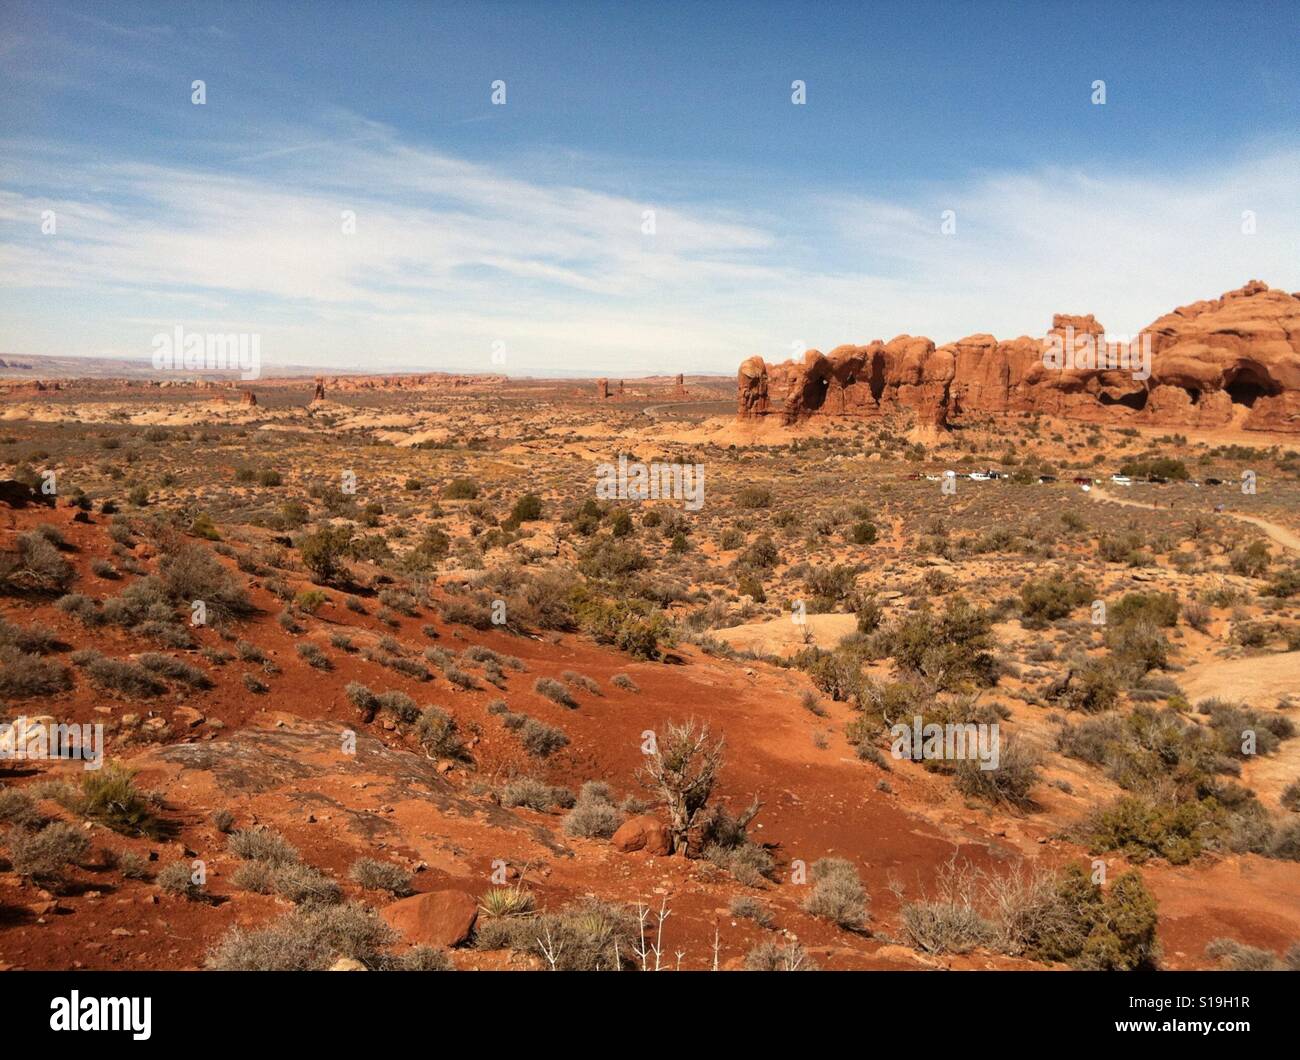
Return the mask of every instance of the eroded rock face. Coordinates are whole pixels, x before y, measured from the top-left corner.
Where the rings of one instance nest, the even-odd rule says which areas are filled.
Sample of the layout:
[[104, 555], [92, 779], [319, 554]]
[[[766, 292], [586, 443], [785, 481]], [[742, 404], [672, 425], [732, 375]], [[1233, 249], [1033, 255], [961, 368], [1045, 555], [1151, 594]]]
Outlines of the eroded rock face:
[[[904, 335], [887, 342], [840, 346], [826, 354], [810, 349], [801, 360], [770, 366], [759, 357], [748, 358], [737, 373], [738, 413], [742, 418], [775, 412], [773, 397], [782, 398], [781, 415], [790, 424], [821, 416], [868, 418], [909, 410], [920, 425], [944, 426], [951, 418], [984, 413], [1033, 412], [1097, 422], [1118, 421], [1199, 428], [1227, 427], [1300, 433], [1300, 297], [1254, 281], [1219, 298], [1182, 307], [1152, 323], [1127, 347], [1105, 345], [1103, 326], [1091, 315], [1056, 314], [1046, 337], [1000, 341], [988, 334], [975, 334], [938, 348], [929, 339]], [[1044, 352], [1070, 341], [1095, 354], [1056, 365]]]

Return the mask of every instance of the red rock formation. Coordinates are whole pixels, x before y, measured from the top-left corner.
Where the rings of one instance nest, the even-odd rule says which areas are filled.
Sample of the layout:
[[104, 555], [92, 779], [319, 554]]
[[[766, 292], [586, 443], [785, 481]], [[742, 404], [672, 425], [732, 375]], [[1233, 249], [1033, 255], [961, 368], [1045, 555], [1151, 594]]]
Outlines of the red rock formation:
[[257, 401], [256, 394], [250, 390], [241, 390], [240, 404], [243, 406], [257, 406]]
[[1099, 422], [1120, 420], [1157, 425], [1211, 428], [1232, 424], [1246, 429], [1300, 432], [1300, 297], [1253, 281], [1217, 299], [1187, 305], [1155, 321], [1129, 345], [1106, 344], [1102, 325], [1092, 316], [1056, 315], [1045, 339], [1024, 337], [1002, 342], [987, 334], [972, 335], [936, 349], [929, 339], [906, 336], [862, 346], [842, 345], [825, 355], [813, 349], [801, 361], [769, 366], [757, 356], [740, 365], [737, 381], [739, 416], [761, 416], [773, 411], [769, 393], [784, 394], [783, 418], [789, 424], [820, 416], [863, 418], [909, 409], [921, 424], [942, 426], [952, 417], [981, 413], [1038, 412]]
[[609, 388], [607, 379], [602, 378], [597, 380], [596, 384], [598, 397], [604, 400], [609, 398]]
[[321, 400], [325, 400], [325, 390], [323, 378], [316, 378], [315, 383], [313, 401]]

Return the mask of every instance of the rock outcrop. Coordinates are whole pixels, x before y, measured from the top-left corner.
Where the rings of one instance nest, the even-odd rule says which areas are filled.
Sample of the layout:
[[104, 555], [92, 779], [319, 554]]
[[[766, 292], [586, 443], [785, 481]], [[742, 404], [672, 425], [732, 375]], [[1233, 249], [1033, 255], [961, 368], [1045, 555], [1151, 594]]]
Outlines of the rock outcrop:
[[910, 411], [919, 425], [938, 426], [969, 415], [1032, 412], [1100, 422], [1118, 421], [1199, 428], [1223, 427], [1300, 433], [1300, 297], [1253, 281], [1219, 298], [1182, 307], [1156, 320], [1128, 344], [1107, 344], [1102, 325], [1092, 316], [1055, 315], [1046, 337], [1002, 340], [980, 333], [937, 348], [930, 339], [902, 335], [890, 341], [837, 347], [828, 354], [810, 349], [801, 360], [770, 366], [758, 356], [743, 361], [737, 376], [738, 414], [745, 418], [778, 412], [791, 425], [816, 417], [869, 418]]

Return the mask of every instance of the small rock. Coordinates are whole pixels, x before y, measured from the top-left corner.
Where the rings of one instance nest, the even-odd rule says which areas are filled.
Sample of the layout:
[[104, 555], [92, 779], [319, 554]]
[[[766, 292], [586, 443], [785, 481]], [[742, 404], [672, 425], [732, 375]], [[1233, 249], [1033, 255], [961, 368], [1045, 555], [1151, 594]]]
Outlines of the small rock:
[[672, 852], [672, 841], [667, 827], [656, 817], [647, 814], [634, 817], [623, 823], [615, 832], [611, 841], [616, 850], [625, 853], [642, 850], [654, 856], [666, 856]]

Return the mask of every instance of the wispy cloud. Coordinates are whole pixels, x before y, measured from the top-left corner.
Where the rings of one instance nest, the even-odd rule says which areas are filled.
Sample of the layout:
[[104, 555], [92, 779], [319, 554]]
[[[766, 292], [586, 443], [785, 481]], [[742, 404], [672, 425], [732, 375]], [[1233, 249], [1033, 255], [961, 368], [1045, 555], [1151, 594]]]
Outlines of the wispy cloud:
[[[722, 181], [683, 199], [678, 183], [657, 202], [541, 178], [517, 163], [482, 164], [409, 143], [373, 122], [341, 122], [230, 151], [208, 151], [206, 165], [153, 165], [130, 159], [81, 159], [48, 145], [0, 144], [0, 308], [0, 350], [147, 354], [152, 333], [176, 324], [259, 330], [268, 359], [340, 368], [456, 366], [490, 371], [493, 344], [505, 342], [511, 372], [538, 374], [580, 368], [615, 374], [684, 370], [731, 370], [743, 355], [788, 356], [796, 342], [825, 346], [912, 331], [948, 340], [973, 331], [1041, 334], [1054, 311], [1093, 312], [1115, 331], [1134, 331], [1175, 304], [1216, 294], [1253, 276], [1296, 287], [1300, 196], [1294, 181], [1300, 150], [1274, 147], [1225, 166], [1144, 176], [1075, 166], [982, 176], [964, 183], [930, 187], [890, 200], [816, 186], [815, 178], [738, 200]], [[58, 235], [40, 234], [40, 213], [50, 208], [58, 215]], [[956, 211], [957, 231], [940, 234], [943, 210]], [[1256, 213], [1256, 233], [1242, 234], [1243, 210]], [[343, 211], [356, 213], [356, 234], [343, 233]]]

